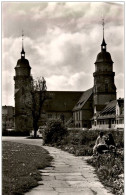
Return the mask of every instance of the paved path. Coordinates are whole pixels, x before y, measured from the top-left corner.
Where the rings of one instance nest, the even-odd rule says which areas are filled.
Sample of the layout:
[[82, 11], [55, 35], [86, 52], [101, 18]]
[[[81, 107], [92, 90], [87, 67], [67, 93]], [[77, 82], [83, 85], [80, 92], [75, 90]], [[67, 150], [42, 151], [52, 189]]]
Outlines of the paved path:
[[[52, 163], [52, 167], [45, 168], [44, 170], [40, 170], [42, 174], [42, 181], [39, 182], [39, 186], [26, 193], [25, 195], [112, 195], [109, 191], [105, 189], [98, 179], [94, 172], [94, 168], [91, 166], [87, 164], [86, 159], [88, 157], [76, 157], [73, 155], [55, 148], [54, 147], [42, 146], [47, 150], [48, 150], [50, 154], [54, 159]], [[41, 145], [41, 140], [32, 140], [17, 138], [17, 140], [11, 138], [12, 141], [37, 145]], [[6, 140], [6, 137], [5, 139], [2, 140]]]

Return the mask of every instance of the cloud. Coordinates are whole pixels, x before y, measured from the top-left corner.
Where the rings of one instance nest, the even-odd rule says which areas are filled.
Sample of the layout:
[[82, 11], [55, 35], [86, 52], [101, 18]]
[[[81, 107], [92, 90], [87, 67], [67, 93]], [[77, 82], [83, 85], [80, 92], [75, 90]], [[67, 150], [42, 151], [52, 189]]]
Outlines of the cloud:
[[[100, 52], [103, 33], [102, 31], [101, 20], [104, 15], [105, 21], [105, 38], [107, 45], [107, 50], [111, 55], [114, 62], [113, 67], [116, 76], [115, 81], [119, 94], [122, 94], [123, 88], [124, 77], [120, 77], [119, 75], [124, 75], [124, 6], [119, 4], [98, 2], [23, 2], [2, 2], [2, 76], [3, 86], [2, 90], [3, 94], [3, 101], [7, 105], [7, 101], [14, 103], [13, 94], [14, 84], [13, 77], [15, 74], [14, 66], [15, 68], [17, 61], [20, 57], [20, 55], [22, 44], [21, 34], [23, 29], [25, 34], [24, 41], [24, 45], [27, 59], [28, 59], [32, 68], [31, 72], [34, 77], [42, 76], [46, 77], [48, 90], [79, 90], [83, 91], [93, 86], [93, 72], [95, 71], [95, 67], [94, 63], [99, 52]], [[8, 93], [11, 98], [6, 99]], [[7, 82], [4, 81], [8, 78]]]
[[120, 73], [116, 75], [115, 78], [115, 84], [117, 88], [117, 98], [122, 97], [124, 97], [124, 73]]
[[55, 88], [55, 90], [68, 91], [84, 91], [92, 87], [93, 85], [92, 78], [91, 80], [92, 76], [93, 75], [87, 74], [86, 74], [82, 72], [82, 73], [78, 74], [80, 73], [76, 73], [74, 74], [69, 76], [69, 77], [62, 75], [58, 76], [60, 75], [54, 75], [50, 77], [46, 78], [48, 89], [48, 90], [52, 90], [52, 92]]
[[117, 86], [117, 89], [124, 89], [124, 74], [121, 73], [119, 74], [115, 77], [115, 82]]

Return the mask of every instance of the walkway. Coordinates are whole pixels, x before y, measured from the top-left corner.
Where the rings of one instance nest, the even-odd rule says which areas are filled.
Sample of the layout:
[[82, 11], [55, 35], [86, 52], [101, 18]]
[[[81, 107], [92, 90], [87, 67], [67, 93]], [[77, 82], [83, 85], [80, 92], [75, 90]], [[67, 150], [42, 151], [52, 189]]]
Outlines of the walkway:
[[[112, 195], [109, 191], [105, 189], [98, 179], [94, 172], [94, 168], [91, 166], [87, 164], [86, 159], [88, 157], [76, 157], [73, 155], [55, 148], [54, 147], [42, 146], [47, 150], [48, 150], [50, 154], [54, 159], [52, 163], [52, 167], [45, 168], [44, 170], [40, 170], [42, 175], [42, 181], [39, 182], [39, 186], [26, 193], [25, 195]], [[12, 141], [37, 145], [41, 145], [41, 140], [31, 140], [18, 138], [17, 140], [11, 138]], [[5, 140], [7, 139], [2, 139]]]

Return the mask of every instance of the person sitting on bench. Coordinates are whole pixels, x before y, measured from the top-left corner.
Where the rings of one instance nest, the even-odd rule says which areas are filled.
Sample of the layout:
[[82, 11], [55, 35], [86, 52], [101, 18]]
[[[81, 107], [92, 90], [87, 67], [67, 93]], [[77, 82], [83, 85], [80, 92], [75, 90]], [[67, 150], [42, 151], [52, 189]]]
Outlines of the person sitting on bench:
[[115, 149], [116, 147], [115, 142], [111, 133], [109, 133], [107, 139], [106, 140], [106, 144], [107, 144], [109, 149], [112, 150], [110, 149]]
[[106, 142], [106, 137], [105, 137], [103, 132], [100, 132], [100, 133], [95, 143], [95, 145], [93, 149], [93, 153], [94, 155], [99, 153], [102, 154], [103, 152], [103, 150], [108, 150], [108, 148]]

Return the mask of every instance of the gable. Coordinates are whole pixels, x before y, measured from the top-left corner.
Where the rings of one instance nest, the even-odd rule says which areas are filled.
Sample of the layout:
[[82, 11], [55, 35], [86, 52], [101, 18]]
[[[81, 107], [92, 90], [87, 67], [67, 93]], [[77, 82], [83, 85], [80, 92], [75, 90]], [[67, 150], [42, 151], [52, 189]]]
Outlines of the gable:
[[93, 96], [93, 88], [90, 89], [84, 92], [83, 93], [76, 105], [74, 106], [73, 111], [79, 110], [83, 108], [83, 107], [91, 96], [92, 94]]

